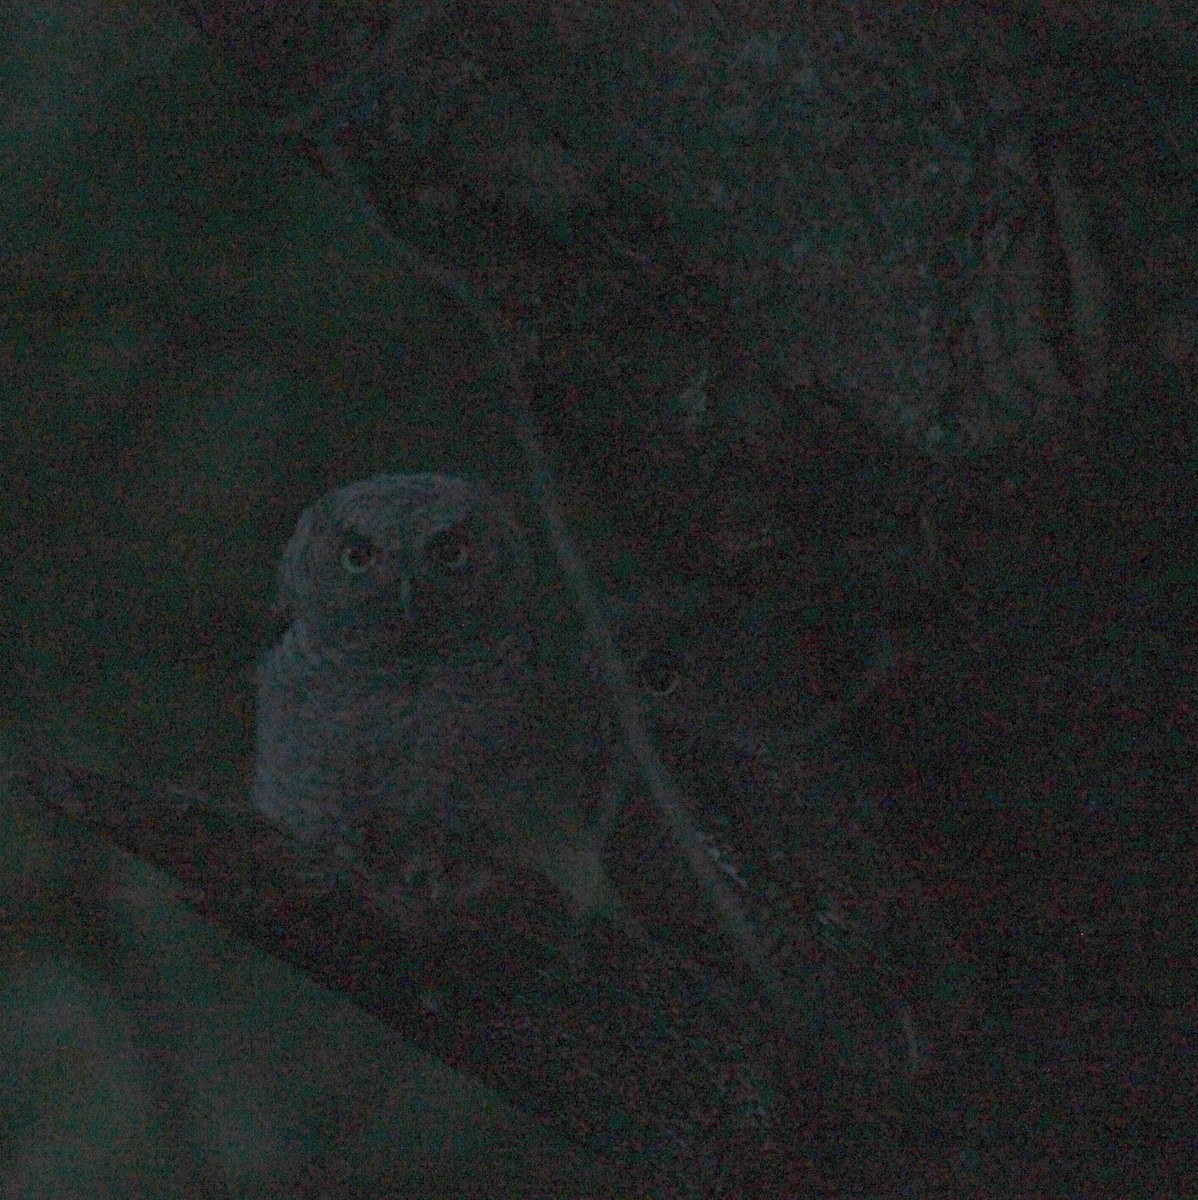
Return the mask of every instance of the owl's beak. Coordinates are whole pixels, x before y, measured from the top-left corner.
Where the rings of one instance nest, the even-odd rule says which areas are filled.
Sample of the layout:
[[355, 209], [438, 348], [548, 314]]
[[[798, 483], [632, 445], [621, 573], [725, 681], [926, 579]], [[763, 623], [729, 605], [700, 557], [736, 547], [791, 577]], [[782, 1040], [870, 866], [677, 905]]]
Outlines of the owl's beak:
[[400, 577], [399, 606], [405, 621], [409, 622], [413, 621], [412, 580], [410, 575], [406, 573]]
[[291, 605], [280, 596], [275, 599], [268, 611], [268, 618], [266, 622], [272, 633], [271, 644], [275, 643], [285, 632], [292, 622], [293, 614]]

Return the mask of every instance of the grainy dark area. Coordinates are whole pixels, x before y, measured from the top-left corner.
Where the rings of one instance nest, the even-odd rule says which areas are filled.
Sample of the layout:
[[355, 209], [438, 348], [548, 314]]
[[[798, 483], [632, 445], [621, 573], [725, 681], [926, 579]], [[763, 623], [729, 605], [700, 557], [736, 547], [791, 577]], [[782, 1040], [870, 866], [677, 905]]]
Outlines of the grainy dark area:
[[[1, 84], [16, 100], [0, 137], [0, 199], [11, 234], [0, 248], [0, 656], [6, 785], [0, 812], [0, 1097], [0, 1192], [73, 1196], [619, 1195], [1044, 1196], [1195, 1192], [1186, 1110], [1195, 877], [1186, 830], [1195, 775], [1196, 213], [1198, 30], [1182, 4], [808, 5], [620, 5], [216, 0], [124, 5], [25, 0], [0, 15]], [[500, 488], [535, 541], [534, 611], [577, 753], [605, 766], [575, 804], [605, 831], [601, 864], [621, 903], [580, 915], [536, 871], [504, 870], [424, 939], [344, 890], [313, 896], [249, 809], [256, 662], [271, 643], [274, 564], [300, 510], [329, 489], [382, 472], [462, 472]], [[526, 377], [566, 516], [600, 585], [656, 744], [702, 837], [804, 1018], [788, 1040], [758, 1005], [622, 755], [573, 602], [543, 541], [509, 407], [510, 374], [450, 276], [487, 307]], [[151, 876], [104, 838], [168, 872]]]

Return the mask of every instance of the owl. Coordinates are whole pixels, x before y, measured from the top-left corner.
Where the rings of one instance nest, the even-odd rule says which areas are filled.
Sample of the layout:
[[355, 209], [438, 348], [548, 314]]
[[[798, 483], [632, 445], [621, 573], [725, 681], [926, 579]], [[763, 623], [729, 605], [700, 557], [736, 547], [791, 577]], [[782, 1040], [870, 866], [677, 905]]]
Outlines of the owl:
[[536, 789], [544, 718], [529, 608], [531, 563], [521, 532], [491, 490], [483, 484], [444, 474], [378, 475], [327, 493], [303, 512], [281, 558], [277, 602], [291, 622], [259, 666], [254, 805], [288, 834], [306, 879], [321, 886], [342, 881], [399, 910], [443, 901], [475, 886], [512, 839], [514, 822]]

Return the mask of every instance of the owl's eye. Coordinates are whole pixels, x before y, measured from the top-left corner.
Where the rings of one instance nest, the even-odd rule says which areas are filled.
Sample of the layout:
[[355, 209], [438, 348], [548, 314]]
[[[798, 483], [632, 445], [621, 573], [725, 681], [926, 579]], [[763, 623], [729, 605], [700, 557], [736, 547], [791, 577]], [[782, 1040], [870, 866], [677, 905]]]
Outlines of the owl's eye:
[[459, 526], [442, 532], [430, 539], [426, 546], [425, 553], [426, 560], [435, 567], [446, 571], [455, 572], [463, 570], [469, 562], [470, 554], [468, 538], [465, 530]]
[[347, 574], [356, 575], [365, 572], [380, 553], [380, 548], [364, 536], [351, 531], [346, 534], [340, 555], [340, 565]]
[[682, 673], [675, 657], [667, 651], [651, 651], [638, 658], [633, 667], [633, 673], [637, 682], [649, 695], [659, 698], [667, 696], [676, 690], [682, 680]]

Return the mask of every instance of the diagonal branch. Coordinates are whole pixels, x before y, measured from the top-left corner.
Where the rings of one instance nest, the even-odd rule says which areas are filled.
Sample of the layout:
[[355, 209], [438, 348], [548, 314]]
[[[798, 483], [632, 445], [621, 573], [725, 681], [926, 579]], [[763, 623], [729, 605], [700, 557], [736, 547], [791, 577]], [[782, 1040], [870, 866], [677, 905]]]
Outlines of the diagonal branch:
[[535, 1120], [638, 1182], [619, 1193], [646, 1194], [666, 1181], [700, 1195], [714, 1172], [755, 1172], [769, 1144], [767, 1123], [744, 1116], [744, 1088], [729, 1081], [767, 1081], [772, 1069], [733, 1011], [666, 946], [630, 940], [620, 929], [600, 920], [580, 929], [553, 887], [531, 872], [509, 872], [427, 929], [403, 926], [347, 891], [312, 891], [298, 881], [285, 838], [252, 811], [171, 788], [131, 784], [30, 755], [28, 761], [0, 769], [5, 795], [72, 818], [105, 839], [172, 873], [184, 902], [243, 940], [298, 967], [313, 980], [345, 995], [435, 1057], [485, 1082]]
[[478, 320], [495, 355], [505, 368], [511, 387], [506, 410], [524, 454], [529, 488], [542, 516], [547, 535], [582, 616], [614, 708], [621, 734], [657, 811], [738, 960], [769, 1001], [782, 1032], [790, 1031], [794, 1014], [789, 992], [737, 901], [707, 854], [701, 835], [685, 809], [677, 789], [650, 738], [627, 667], [619, 651], [590, 572], [575, 545], [558, 502], [547, 456], [533, 410], [530, 388], [512, 334], [505, 330], [491, 303], [459, 273], [432, 260], [398, 236], [387, 225], [369, 196], [356, 182], [328, 137], [321, 148], [323, 160], [348, 209], [361, 215], [379, 250], [381, 260], [396, 261], [453, 299]]

